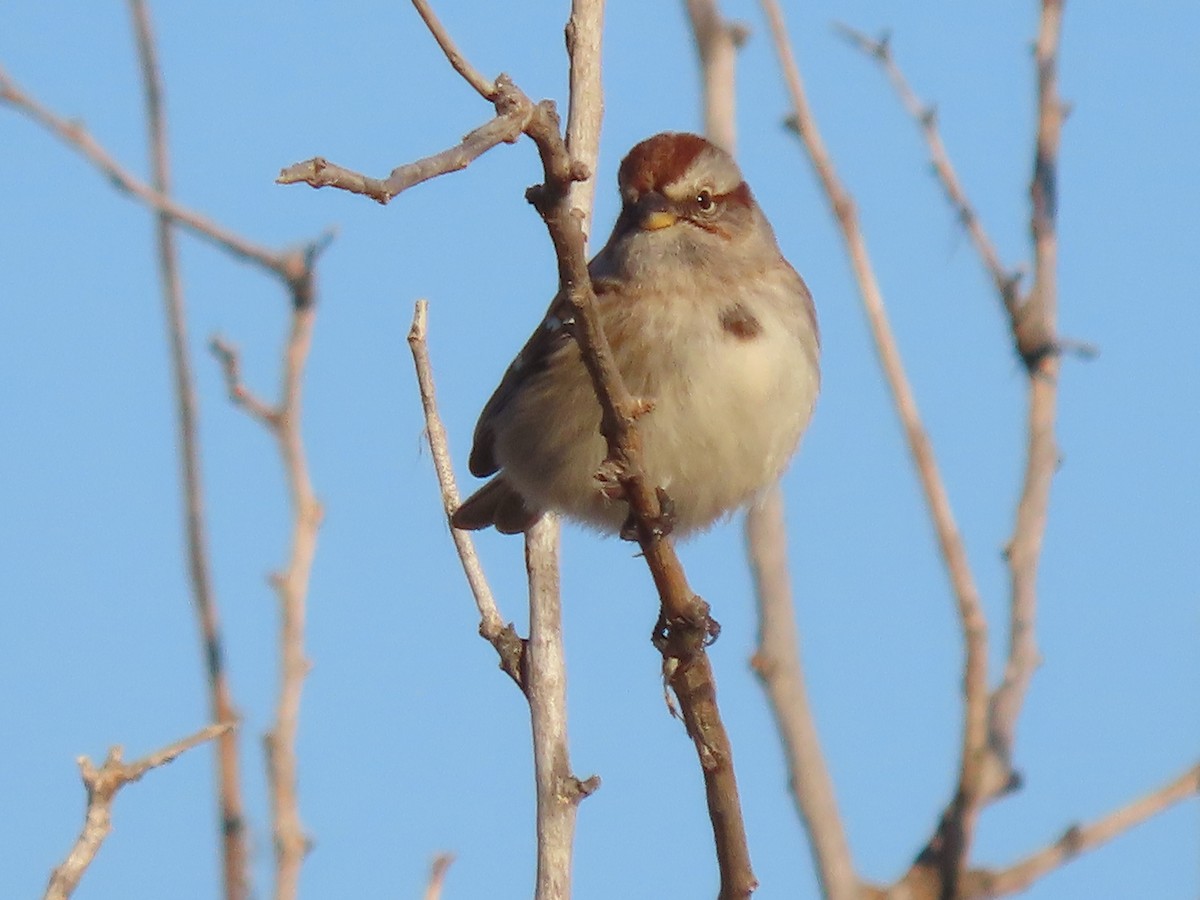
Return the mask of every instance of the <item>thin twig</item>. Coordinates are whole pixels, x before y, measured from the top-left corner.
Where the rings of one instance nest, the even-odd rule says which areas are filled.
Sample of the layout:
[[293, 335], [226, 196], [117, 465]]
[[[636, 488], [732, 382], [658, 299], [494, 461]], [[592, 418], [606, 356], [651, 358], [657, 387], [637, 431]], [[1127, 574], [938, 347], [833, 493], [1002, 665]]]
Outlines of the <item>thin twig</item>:
[[479, 156], [501, 143], [513, 143], [519, 138], [532, 112], [530, 107], [515, 107], [507, 110], [465, 136], [460, 144], [423, 159], [396, 167], [386, 179], [371, 178], [318, 157], [289, 166], [282, 170], [276, 180], [277, 184], [305, 183], [315, 188], [332, 187], [367, 196], [384, 205], [407, 189], [441, 175], [463, 170]]
[[236, 726], [233, 721], [208, 726], [192, 735], [175, 742], [132, 763], [122, 763], [122, 747], [115, 746], [111, 748], [104, 763], [98, 770], [86, 755], [78, 760], [88, 799], [84, 825], [74, 845], [63, 862], [52, 872], [43, 900], [65, 900], [75, 889], [112, 827], [112, 804], [118, 791], [127, 784], [139, 780], [146, 772], [169, 763], [186, 751], [205, 742], [229, 733]]
[[430, 871], [425, 893], [424, 900], [440, 900], [446, 875], [455, 858], [453, 853], [441, 853], [436, 856], [431, 864]]
[[1015, 316], [1019, 305], [1020, 273], [1004, 268], [994, 244], [985, 230], [958, 177], [940, 134], [936, 109], [923, 103], [913, 89], [896, 61], [888, 38], [876, 40], [844, 24], [838, 23], [834, 26], [854, 46], [881, 65], [906, 110], [922, 132], [928, 148], [934, 172], [993, 282], [999, 298], [1009, 317]]
[[[188, 349], [187, 318], [172, 217], [160, 211], [155, 218], [159, 269], [174, 388], [190, 587], [200, 633], [202, 654], [206, 667], [210, 714], [214, 721], [232, 721], [237, 718], [224, 657], [224, 644], [210, 570], [199, 447], [198, 416], [195, 381]], [[233, 729], [225, 729], [215, 747], [217, 774], [218, 832], [221, 836], [224, 895], [227, 900], [241, 900], [249, 895], [248, 855], [237, 736]], [[154, 191], [167, 198], [171, 195], [170, 167], [160, 69], [149, 11], [144, 0], [129, 0], [144, 87]]]
[[497, 99], [498, 87], [496, 83], [486, 78], [461, 54], [445, 29], [425, 0], [412, 0], [414, 6], [451, 65], [485, 100], [493, 101]]
[[955, 797], [943, 818], [940, 851], [943, 857], [960, 863], [969, 848], [978, 807], [977, 800], [987, 741], [988, 705], [987, 625], [980, 599], [930, 441], [922, 423], [887, 315], [852, 200], [839, 180], [810, 108], [777, 0], [762, 0], [793, 105], [795, 125], [837, 220], [850, 257], [885, 378], [891, 390], [930, 513], [956, 602], [964, 639], [964, 724], [960, 755], [960, 772]]
[[6, 103], [50, 131], [103, 172], [117, 188], [133, 196], [151, 208], [168, 215], [171, 219], [200, 237], [220, 247], [241, 260], [254, 263], [286, 278], [289, 274], [290, 254], [275, 252], [248, 240], [183, 205], [139, 179], [118, 163], [90, 134], [80, 123], [58, 116], [19, 87], [4, 71], [0, 68], [0, 103]]
[[1055, 430], [1060, 360], [1055, 352], [1032, 352], [1021, 346], [1021, 335], [1038, 335], [1029, 346], [1054, 347], [1057, 339], [1057, 288], [1056, 181], [1063, 108], [1057, 87], [1057, 57], [1061, 30], [1062, 0], [1044, 0], [1035, 51], [1038, 91], [1038, 124], [1031, 190], [1034, 265], [1032, 290], [1012, 322], [1019, 350], [1030, 362], [1027, 455], [1013, 535], [1006, 552], [1010, 572], [1011, 598], [1008, 656], [1002, 681], [992, 696], [989, 723], [989, 740], [997, 756], [1011, 772], [1016, 725], [1039, 655], [1036, 642], [1037, 576], [1048, 515], [1051, 484], [1059, 459]]
[[1005, 869], [971, 871], [965, 878], [965, 891], [969, 896], [994, 897], [1026, 890], [1041, 877], [1151, 818], [1174, 804], [1200, 794], [1200, 763], [1170, 782], [1091, 823], [1070, 827], [1052, 844]]
[[[425, 418], [425, 433], [429, 444], [447, 521], [459, 505], [460, 498], [456, 483], [447, 434], [438, 409], [434, 379], [428, 351], [427, 338], [428, 303], [420, 299], [415, 306], [413, 321], [407, 339], [413, 356]], [[521, 689], [525, 690], [523, 671], [524, 644], [511, 625], [504, 622], [474, 546], [471, 533], [451, 528], [450, 532], [480, 616], [479, 632], [496, 649], [501, 666]]]
[[323, 510], [312, 488], [304, 449], [301, 423], [303, 377], [311, 345], [315, 315], [311, 279], [316, 248], [309, 255], [309, 278], [298, 281], [293, 290], [291, 328], [284, 354], [281, 400], [273, 407], [256, 398], [241, 382], [239, 357], [235, 348], [220, 337], [213, 337], [210, 347], [221, 363], [231, 401], [269, 430], [277, 443], [288, 486], [292, 509], [292, 535], [289, 559], [284, 570], [271, 576], [280, 607], [280, 682], [275, 722], [264, 739], [271, 796], [276, 872], [275, 897], [279, 900], [291, 900], [298, 895], [300, 869], [311, 843], [304, 830], [299, 811], [296, 745], [303, 683], [310, 667], [305, 651], [306, 599]]

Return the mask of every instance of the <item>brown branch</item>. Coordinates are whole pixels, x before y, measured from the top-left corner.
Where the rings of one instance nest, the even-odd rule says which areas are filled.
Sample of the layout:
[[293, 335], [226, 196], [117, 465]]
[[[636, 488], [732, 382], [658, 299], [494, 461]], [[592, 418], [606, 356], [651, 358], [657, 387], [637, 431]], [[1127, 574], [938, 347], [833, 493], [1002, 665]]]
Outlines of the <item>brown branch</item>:
[[0, 103], [5, 103], [42, 126], [84, 157], [109, 178], [113, 185], [155, 210], [169, 216], [173, 221], [244, 261], [254, 263], [287, 278], [290, 272], [291, 253], [278, 253], [251, 242], [187, 207], [139, 179], [118, 163], [90, 134], [82, 124], [58, 116], [23, 90], [0, 68]]
[[964, 724], [960, 755], [960, 772], [954, 798], [947, 809], [935, 840], [938, 859], [957, 874], [968, 854], [976, 820], [987, 740], [988, 715], [987, 654], [987, 624], [961, 536], [957, 528], [929, 437], [924, 429], [887, 315], [852, 199], [839, 180], [832, 161], [822, 141], [793, 54], [779, 4], [774, 0], [762, 0], [793, 105], [794, 123], [837, 220], [853, 268], [885, 378], [889, 386], [923, 490], [955, 597], [964, 638]]
[[446, 875], [455, 858], [453, 853], [441, 853], [436, 856], [431, 864], [430, 871], [425, 893], [424, 900], [440, 900]]
[[235, 723], [229, 721], [212, 725], [129, 764], [122, 762], [122, 749], [118, 745], [111, 748], [103, 765], [98, 770], [87, 756], [80, 757], [78, 761], [88, 798], [84, 825], [74, 845], [63, 862], [52, 872], [43, 900], [65, 900], [75, 889], [112, 827], [112, 805], [118, 791], [127, 784], [139, 780], [146, 772], [169, 763], [186, 751], [205, 742], [222, 736], [233, 730]]
[[496, 102], [498, 91], [498, 84], [487, 79], [478, 72], [460, 52], [443, 26], [425, 0], [412, 0], [414, 6], [451, 65], [485, 100]]
[[609, 450], [604, 465], [617, 478], [637, 520], [638, 540], [663, 605], [655, 641], [664, 659], [664, 674], [678, 698], [686, 728], [696, 747], [704, 777], [721, 878], [721, 900], [748, 896], [757, 884], [751, 867], [732, 759], [732, 749], [717, 707], [715, 682], [705, 648], [718, 629], [707, 604], [691, 590], [672, 543], [657, 525], [661, 520], [660, 491], [645, 479], [636, 421], [643, 407], [634, 399], [623, 382], [600, 324], [585, 257], [585, 236], [567, 201], [569, 182], [580, 174], [572, 165], [560, 135], [553, 105], [543, 100], [526, 131], [538, 146], [547, 180], [526, 194], [547, 225], [558, 258], [560, 290], [574, 311], [574, 333], [603, 411], [600, 428]]
[[281, 398], [274, 406], [262, 402], [242, 384], [237, 349], [218, 336], [209, 345], [222, 366], [231, 401], [267, 429], [276, 440], [289, 489], [292, 512], [292, 535], [289, 559], [283, 571], [273, 574], [270, 580], [280, 605], [280, 685], [274, 725], [264, 739], [271, 795], [276, 872], [275, 897], [280, 900], [297, 897], [300, 869], [311, 844], [305, 833], [299, 813], [296, 744], [303, 684], [310, 667], [304, 648], [307, 594], [323, 510], [312, 488], [304, 449], [301, 423], [303, 377], [311, 345], [315, 314], [313, 265], [321, 246], [313, 245], [306, 256], [304, 272], [292, 281], [291, 327], [284, 353]]
[[[777, 482], [746, 512], [745, 531], [747, 554], [755, 583], [759, 620], [759, 646], [750, 662], [766, 691], [784, 747], [792, 796], [805, 827], [823, 895], [831, 900], [858, 900], [861, 887], [836, 801], [831, 778], [819, 743], [813, 713], [804, 684], [786, 549], [787, 539], [781, 488]], [[686, 0], [701, 68], [703, 105], [707, 137], [733, 154], [736, 148], [735, 81], [736, 51], [746, 36], [746, 27], [725, 21], [714, 0]]]
[[792, 795], [805, 825], [822, 894], [827, 900], [855, 900], [861, 896], [862, 889], [835, 796], [833, 783], [822, 751], [803, 676], [787, 558], [786, 531], [783, 524], [783, 497], [777, 485], [750, 510], [746, 522], [747, 548], [754, 577], [759, 618], [758, 646], [752, 659], [752, 666], [765, 688], [784, 746]]
[[[174, 390], [190, 586], [200, 632], [202, 655], [206, 665], [210, 715], [215, 722], [233, 721], [237, 718], [226, 668], [218, 608], [212, 584], [204, 509], [194, 375], [188, 350], [187, 319], [172, 217], [161, 211], [156, 216], [156, 238]], [[225, 729], [214, 747], [217, 771], [218, 831], [221, 836], [224, 895], [227, 900], [241, 900], [249, 895], [248, 855], [237, 736], [233, 729]], [[143, 0], [129, 0], [144, 87], [154, 191], [165, 198], [171, 195], [170, 169], [160, 68], [148, 9]]]
[[1016, 725], [1039, 655], [1036, 642], [1037, 576], [1048, 514], [1051, 483], [1059, 461], [1055, 430], [1060, 359], [1056, 353], [1045, 350], [1057, 344], [1057, 293], [1056, 178], [1063, 109], [1057, 88], [1057, 61], [1062, 15], [1062, 0], [1044, 0], [1035, 53], [1038, 90], [1038, 126], [1031, 189], [1034, 266], [1032, 290], [1012, 321], [1018, 349], [1029, 363], [1028, 443], [1023, 481], [1013, 534], [1006, 552], [1010, 573], [1011, 595], [1008, 656], [1002, 681], [992, 696], [989, 724], [990, 745], [1007, 770], [1011, 771]]
[[703, 109], [706, 137], [733, 155], [736, 145], [736, 52], [748, 36], [748, 30], [744, 24], [726, 21], [718, 9], [716, 0], [686, 0], [686, 6], [701, 66]]
[[[416, 302], [412, 324], [407, 339], [413, 356], [426, 425], [425, 434], [429, 444], [447, 521], [459, 505], [460, 496], [457, 488], [447, 434], [438, 409], [434, 379], [428, 351], [427, 338], [428, 304], [424, 299]], [[449, 529], [480, 616], [479, 632], [495, 649], [500, 659], [500, 667], [525, 691], [523, 671], [524, 644], [511, 624], [505, 624], [483, 570], [470, 532]]]
[[462, 170], [482, 154], [501, 143], [513, 143], [519, 138], [531, 112], [530, 108], [511, 108], [466, 135], [460, 144], [423, 159], [397, 167], [386, 179], [372, 178], [329, 162], [320, 156], [282, 169], [276, 180], [277, 184], [305, 183], [315, 188], [332, 187], [367, 196], [385, 205], [396, 196], [409, 188], [442, 175]]
[[920, 129], [928, 147], [934, 172], [948, 199], [967, 232], [991, 279], [1003, 306], [1010, 318], [1015, 316], [1019, 305], [1020, 273], [1004, 267], [994, 244], [986, 232], [957, 175], [941, 137], [935, 108], [923, 103], [912, 88], [902, 70], [896, 62], [888, 38], [876, 40], [839, 22], [835, 27], [854, 46], [880, 64], [906, 110]]
[[1131, 829], [1173, 805], [1200, 793], [1200, 763], [1190, 768], [1174, 780], [1091, 823], [1070, 827], [1054, 843], [1003, 870], [980, 870], [969, 872], [964, 881], [967, 896], [994, 897], [1026, 890], [1038, 879], [1085, 853]]

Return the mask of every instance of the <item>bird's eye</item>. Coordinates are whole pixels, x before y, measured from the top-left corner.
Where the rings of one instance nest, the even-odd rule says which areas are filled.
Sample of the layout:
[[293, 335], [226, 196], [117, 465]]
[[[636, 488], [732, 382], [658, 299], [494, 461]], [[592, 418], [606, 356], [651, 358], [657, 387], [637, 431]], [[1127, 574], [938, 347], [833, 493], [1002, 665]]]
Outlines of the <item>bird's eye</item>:
[[695, 202], [700, 210], [704, 212], [709, 212], [715, 207], [715, 201], [710, 191], [708, 189], [699, 191], [695, 198]]

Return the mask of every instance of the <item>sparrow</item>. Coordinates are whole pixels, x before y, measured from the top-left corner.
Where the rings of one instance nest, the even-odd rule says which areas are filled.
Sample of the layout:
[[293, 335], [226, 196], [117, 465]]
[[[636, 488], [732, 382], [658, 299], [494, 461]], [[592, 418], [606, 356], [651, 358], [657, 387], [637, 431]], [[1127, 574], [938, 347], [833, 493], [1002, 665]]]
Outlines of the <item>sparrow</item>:
[[[804, 281], [782, 255], [772, 229], [731, 155], [696, 134], [665, 132], [633, 146], [618, 169], [622, 206], [609, 240], [589, 264], [599, 317], [625, 385], [647, 411], [637, 420], [646, 478], [668, 496], [672, 531], [679, 536], [699, 531], [751, 501], [783, 474], [812, 415], [819, 388], [819, 334], [813, 301]], [[560, 292], [536, 330], [508, 368], [477, 422], [468, 468], [475, 477], [494, 477], [459, 506], [450, 519], [455, 528], [473, 530], [492, 526], [506, 534], [522, 533], [549, 510], [604, 532], [628, 534], [629, 509], [599, 473], [608, 448], [599, 430], [601, 410], [572, 331], [571, 307]]]

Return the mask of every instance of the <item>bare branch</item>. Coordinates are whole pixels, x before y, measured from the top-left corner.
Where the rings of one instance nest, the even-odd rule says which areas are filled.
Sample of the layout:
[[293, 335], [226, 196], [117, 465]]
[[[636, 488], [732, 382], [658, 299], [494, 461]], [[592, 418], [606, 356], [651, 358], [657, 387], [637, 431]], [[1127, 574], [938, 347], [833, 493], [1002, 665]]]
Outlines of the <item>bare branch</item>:
[[425, 0], [412, 0], [414, 6], [452, 66], [485, 100], [493, 101], [497, 100], [497, 84], [483, 77], [458, 50], [456, 46]]
[[[413, 356], [425, 418], [425, 430], [441, 492], [447, 522], [460, 503], [447, 434], [438, 409], [434, 379], [427, 346], [428, 302], [420, 299], [415, 306], [413, 321], [407, 339]], [[480, 615], [479, 633], [493, 645], [501, 661], [501, 667], [525, 691], [523, 668], [524, 643], [510, 624], [505, 624], [483, 570], [470, 533], [451, 528], [450, 532]]]
[[211, 350], [221, 363], [231, 401], [264, 427], [276, 440], [289, 490], [292, 512], [292, 535], [289, 559], [284, 570], [270, 577], [280, 607], [280, 683], [275, 722], [264, 739], [271, 797], [276, 868], [275, 898], [290, 900], [298, 895], [300, 869], [311, 843], [305, 832], [299, 812], [296, 744], [303, 684], [310, 668], [305, 649], [306, 598], [323, 511], [311, 484], [302, 437], [302, 388], [316, 314], [312, 267], [321, 245], [314, 245], [306, 255], [304, 270], [292, 280], [291, 328], [284, 352], [281, 396], [277, 405], [266, 404], [241, 383], [240, 359], [236, 348], [218, 336], [210, 341]]
[[1174, 780], [1091, 823], [1067, 829], [1059, 839], [1049, 846], [1002, 870], [980, 870], [967, 873], [965, 887], [969, 896], [994, 897], [1026, 890], [1037, 880], [1062, 865], [1131, 829], [1171, 806], [1200, 793], [1200, 763], [1190, 768]]
[[84, 825], [74, 845], [64, 861], [52, 873], [43, 900], [65, 900], [75, 889], [112, 827], [112, 804], [118, 791], [127, 784], [139, 780], [146, 772], [169, 763], [186, 751], [205, 742], [225, 735], [235, 727], [232, 721], [209, 726], [190, 736], [175, 742], [130, 764], [122, 763], [122, 747], [113, 746], [100, 769], [96, 769], [88, 757], [79, 757], [79, 764], [88, 799]]
[[572, 774], [567, 733], [566, 667], [564, 654], [558, 557], [559, 529], [557, 518], [551, 514], [542, 517], [526, 534], [526, 564], [529, 582], [530, 632], [526, 656], [526, 694], [529, 700], [533, 738], [537, 807], [537, 857], [536, 900], [570, 900], [571, 879], [576, 813], [579, 802], [599, 787], [600, 779], [594, 776], [582, 782]]
[[518, 106], [510, 109], [468, 134], [460, 144], [418, 161], [397, 167], [386, 179], [372, 178], [334, 164], [320, 157], [294, 164], [282, 170], [276, 180], [277, 184], [305, 183], [315, 188], [332, 187], [367, 196], [385, 205], [396, 196], [411, 187], [442, 175], [462, 170], [482, 154], [501, 143], [513, 143], [519, 138], [532, 112], [532, 107]]
[[245, 386], [241, 374], [240, 354], [236, 347], [220, 336], [214, 336], [210, 341], [210, 350], [220, 363], [224, 374], [228, 395], [231, 402], [267, 428], [274, 430], [277, 426], [279, 411], [261, 399]]
[[247, 240], [210, 219], [178, 203], [172, 198], [140, 180], [119, 164], [79, 123], [60, 117], [41, 104], [22, 89], [0, 68], [0, 100], [41, 125], [83, 156], [110, 179], [115, 186], [153, 209], [170, 216], [172, 220], [238, 258], [288, 277], [288, 254], [277, 253]]
[[[200, 458], [195, 381], [188, 349], [187, 319], [172, 216], [160, 210], [155, 218], [159, 270], [173, 377], [190, 588], [200, 631], [202, 656], [206, 665], [210, 715], [216, 721], [231, 721], [237, 718], [225, 662], [219, 614], [210, 571]], [[225, 729], [215, 747], [218, 788], [218, 831], [221, 836], [224, 894], [226, 900], [241, 900], [249, 895], [248, 859], [237, 734], [231, 729]], [[157, 48], [145, 0], [129, 0], [144, 88], [154, 192], [166, 198], [171, 194], [169, 152], [167, 142], [163, 95]]]
[[838, 23], [835, 27], [854, 46], [881, 65], [906, 110], [920, 129], [927, 144], [935, 174], [955, 212], [968, 234], [993, 282], [1000, 300], [1009, 317], [1014, 318], [1019, 307], [1019, 293], [1020, 273], [1003, 267], [994, 244], [986, 232], [953, 167], [939, 131], [935, 109], [923, 103], [913, 90], [893, 55], [888, 39], [875, 40], [848, 26]]
[[572, 11], [565, 30], [569, 62], [570, 101], [566, 134], [566, 144], [573, 166], [582, 177], [572, 183], [569, 190], [569, 202], [572, 208], [579, 210], [586, 238], [590, 237], [600, 136], [604, 110], [601, 75], [601, 53], [603, 29], [604, 0], [572, 0]]
[[445, 877], [448, 870], [455, 858], [453, 853], [441, 853], [435, 857], [431, 865], [424, 900], [440, 900]]
[[965, 858], [973, 833], [987, 740], [988, 710], [987, 625], [981, 602], [928, 435], [924, 429], [888, 318], [851, 197], [841, 184], [810, 109], [777, 0], [762, 0], [793, 104], [794, 123], [840, 227], [858, 284], [878, 355], [895, 403], [924, 493], [957, 604], [965, 644], [964, 663], [965, 720], [961, 747], [959, 784], [939, 830], [939, 858], [953, 861], [955, 872]]
[[1012, 321], [1018, 349], [1029, 365], [1028, 447], [1022, 487], [1013, 534], [1007, 549], [1011, 588], [1008, 656], [1002, 681], [992, 697], [988, 735], [994, 752], [1011, 772], [1016, 725], [1033, 673], [1039, 661], [1035, 632], [1037, 604], [1037, 576], [1048, 513], [1051, 483], [1060, 459], [1055, 434], [1060, 357], [1045, 349], [1056, 345], [1057, 275], [1056, 195], [1057, 161], [1063, 111], [1057, 88], [1057, 57], [1061, 28], [1062, 0], [1044, 0], [1035, 53], [1038, 89], [1038, 125], [1031, 191], [1032, 208], [1031, 227], [1034, 244], [1034, 277], [1031, 293]]
[[748, 32], [744, 25], [725, 21], [718, 8], [715, 0], [685, 0], [694, 38], [700, 60], [703, 85], [703, 110], [706, 134], [709, 139], [733, 155], [736, 147], [736, 55]]
[[785, 748], [791, 790], [808, 834], [816, 871], [821, 885], [821, 896], [830, 900], [853, 900], [861, 896], [861, 887], [838, 807], [832, 781], [823, 755], [805, 685], [798, 644], [798, 633], [787, 561], [786, 532], [783, 523], [783, 497], [777, 485], [752, 508], [746, 520], [747, 549], [755, 582], [759, 619], [758, 645], [751, 664], [764, 685]]

